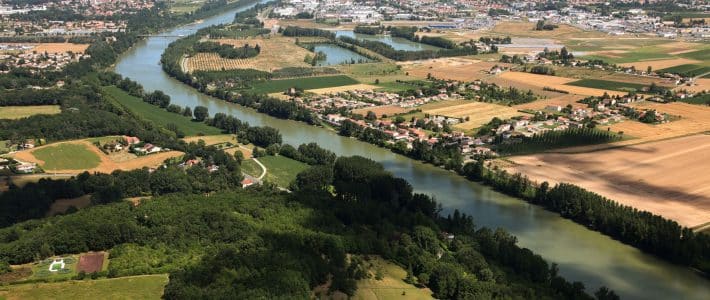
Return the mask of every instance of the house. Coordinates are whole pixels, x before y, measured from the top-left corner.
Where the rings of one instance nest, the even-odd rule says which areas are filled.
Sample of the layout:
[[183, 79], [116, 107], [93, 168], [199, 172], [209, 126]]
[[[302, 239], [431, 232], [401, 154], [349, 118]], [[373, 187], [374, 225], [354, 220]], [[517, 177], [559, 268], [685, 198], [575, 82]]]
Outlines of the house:
[[33, 173], [36, 167], [36, 164], [32, 163], [22, 163], [20, 164], [15, 166], [15, 171], [18, 173], [28, 174], [29, 173]]
[[126, 143], [130, 145], [136, 144], [140, 143], [140, 139], [138, 137], [124, 136], [123, 138]]
[[245, 188], [254, 185], [255, 183], [252, 179], [248, 178], [246, 178], [241, 181], [242, 188]]

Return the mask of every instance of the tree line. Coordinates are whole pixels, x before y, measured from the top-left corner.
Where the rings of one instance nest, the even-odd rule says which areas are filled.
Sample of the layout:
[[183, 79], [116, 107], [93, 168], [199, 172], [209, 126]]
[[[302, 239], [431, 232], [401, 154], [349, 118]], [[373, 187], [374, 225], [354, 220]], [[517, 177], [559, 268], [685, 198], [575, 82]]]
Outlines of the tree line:
[[253, 47], [246, 43], [243, 47], [235, 47], [231, 45], [208, 41], [209, 42], [201, 42], [193, 45], [193, 50], [197, 52], [216, 53], [222, 58], [233, 59], [243, 59], [257, 56], [260, 52], [260, 47], [258, 44]]

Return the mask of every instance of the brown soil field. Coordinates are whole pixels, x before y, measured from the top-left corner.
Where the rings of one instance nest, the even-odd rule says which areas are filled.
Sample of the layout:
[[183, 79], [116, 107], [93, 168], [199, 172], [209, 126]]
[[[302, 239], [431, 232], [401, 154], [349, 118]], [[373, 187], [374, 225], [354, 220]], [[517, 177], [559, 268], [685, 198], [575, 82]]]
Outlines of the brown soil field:
[[478, 60], [474, 60], [461, 58], [449, 58], [447, 59], [434, 59], [421, 62], [402, 64], [404, 71], [415, 77], [424, 78], [429, 74], [436, 78], [449, 80], [468, 81], [473, 81], [493, 76], [487, 72], [496, 65], [509, 67], [509, 64], [494, 62], [483, 62]]
[[32, 51], [36, 51], [38, 53], [48, 52], [49, 53], [62, 53], [69, 52], [80, 53], [84, 53], [89, 46], [89, 44], [83, 44], [61, 43], [41, 43], [32, 49]]
[[318, 94], [325, 94], [338, 93], [347, 91], [358, 90], [372, 90], [380, 88], [374, 85], [364, 84], [352, 84], [354, 85], [349, 85], [334, 87], [327, 88], [311, 89], [306, 91]]
[[672, 55], [676, 55], [695, 51], [699, 50], [699, 48], [705, 46], [701, 43], [693, 43], [687, 42], [678, 41], [659, 45], [661, 47], [667, 49], [668, 53]]
[[[86, 145], [89, 150], [94, 152], [100, 157], [101, 161], [99, 166], [91, 169], [83, 170], [52, 170], [52, 173], [77, 174], [86, 171], [90, 172], [110, 173], [116, 170], [130, 170], [139, 169], [145, 167], [155, 167], [159, 166], [167, 159], [183, 155], [184, 153], [177, 151], [168, 151], [139, 157], [126, 161], [117, 162], [112, 160], [110, 156], [105, 154], [94, 145], [86, 140], [73, 141], [63, 142], [61, 143], [69, 143], [82, 144]], [[28, 162], [32, 162], [42, 165], [44, 162], [36, 158], [31, 152], [49, 146], [55, 146], [55, 143], [28, 150], [16, 152], [13, 157], [22, 161]]]
[[403, 108], [399, 106], [395, 105], [384, 105], [382, 106], [370, 107], [353, 110], [352, 113], [366, 115], [369, 110], [376, 114], [378, 118], [382, 117], [383, 115], [392, 116], [398, 114], [405, 113], [413, 109], [411, 108]]
[[646, 70], [648, 66], [651, 66], [653, 70], [658, 70], [685, 64], [692, 64], [701, 63], [701, 61], [683, 58], [675, 58], [673, 59], [651, 60], [645, 61], [641, 61], [630, 63], [626, 63], [620, 64], [620, 66], [629, 67], [633, 66], [638, 70]]
[[696, 79], [696, 83], [690, 86], [684, 85], [677, 88], [679, 90], [686, 90], [692, 92], [699, 92], [706, 91], [710, 90], [710, 79], [706, 78], [698, 78], [700, 79]]
[[48, 213], [47, 211], [47, 216], [52, 216], [64, 213], [72, 206], [78, 209], [81, 209], [87, 207], [91, 204], [91, 195], [85, 195], [80, 197], [69, 199], [61, 199], [54, 201], [50, 207]]
[[83, 271], [88, 274], [101, 271], [103, 265], [105, 253], [103, 252], [97, 252], [93, 253], [88, 253], [80, 256], [79, 261], [77, 265], [77, 272]]
[[706, 172], [708, 165], [698, 159], [710, 153], [710, 135], [696, 135], [644, 144], [588, 153], [571, 154], [551, 153], [509, 158], [514, 164], [509, 170], [516, 172], [520, 172], [539, 182], [548, 181], [552, 183], [565, 182], [576, 184], [620, 203], [657, 214], [676, 221], [685, 226], [695, 226], [710, 221], [710, 173]]
[[629, 53], [628, 52], [627, 50], [606, 50], [604, 51], [596, 51], [589, 53], [591, 54], [613, 58], [620, 58], [622, 57], [621, 54]]
[[464, 118], [469, 117], [468, 121], [453, 126], [464, 130], [468, 130], [479, 127], [482, 125], [487, 123], [494, 117], [505, 119], [521, 115], [516, 109], [509, 107], [495, 104], [479, 102], [473, 102], [469, 101], [468, 103], [432, 109], [427, 109], [423, 111], [432, 115], [440, 115], [457, 118]]
[[588, 105], [579, 103], [576, 102], [586, 97], [580, 95], [568, 94], [562, 94], [562, 96], [546, 99], [538, 100], [533, 102], [512, 106], [518, 110], [527, 110], [525, 109], [539, 110], [543, 109], [547, 106], [559, 106], [564, 107], [570, 104], [575, 108], [586, 108]]
[[574, 81], [574, 79], [564, 77], [544, 75], [522, 72], [518, 72], [512, 71], [510, 72], [504, 72], [499, 75], [499, 77], [510, 80], [517, 81], [527, 82], [532, 84], [544, 86], [557, 85], [565, 84]]
[[198, 70], [213, 71], [239, 69], [255, 69], [270, 72], [285, 67], [310, 67], [304, 61], [305, 55], [314, 55], [305, 49], [296, 45], [294, 39], [282, 37], [275, 38], [238, 39], [224, 39], [214, 40], [220, 43], [232, 45], [236, 47], [241, 47], [247, 44], [254, 46], [258, 44], [261, 48], [260, 54], [255, 57], [246, 59], [229, 59], [221, 58], [217, 53], [199, 53], [194, 56], [187, 59], [187, 68], [190, 72]]

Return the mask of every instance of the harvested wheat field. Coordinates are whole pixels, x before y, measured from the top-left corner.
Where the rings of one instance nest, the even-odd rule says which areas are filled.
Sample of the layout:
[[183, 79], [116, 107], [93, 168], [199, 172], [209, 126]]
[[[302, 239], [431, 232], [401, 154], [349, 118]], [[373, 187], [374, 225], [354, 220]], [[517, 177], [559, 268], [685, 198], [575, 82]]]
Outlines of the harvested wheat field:
[[258, 44], [261, 48], [260, 54], [253, 58], [241, 59], [231, 59], [221, 58], [217, 53], [199, 53], [191, 57], [187, 58], [187, 71], [191, 72], [196, 71], [212, 71], [240, 69], [255, 69], [270, 72], [276, 69], [287, 67], [310, 67], [304, 61], [305, 55], [314, 55], [306, 49], [295, 45], [293, 38], [277, 38], [239, 39], [225, 39], [215, 40], [220, 43], [232, 45], [236, 47], [241, 47], [247, 44], [254, 46]]
[[[167, 159], [183, 155], [183, 153], [178, 151], [172, 151], [162, 152], [144, 156], [137, 157], [131, 154], [133, 158], [128, 160], [122, 159], [119, 161], [112, 159], [113, 155], [111, 156], [107, 155], [98, 149], [97, 147], [87, 140], [79, 140], [75, 141], [71, 141], [51, 144], [27, 150], [17, 152], [13, 154], [13, 158], [26, 162], [31, 162], [36, 163], [40, 166], [44, 166], [46, 162], [39, 159], [32, 153], [48, 147], [56, 147], [65, 144], [83, 145], [86, 149], [101, 158], [98, 166], [85, 169], [57, 169], [45, 170], [53, 173], [76, 174], [86, 171], [91, 172], [110, 173], [116, 170], [129, 170], [140, 169], [144, 167], [155, 167], [159, 166]], [[80, 160], [84, 159], [84, 153], [78, 153], [75, 159]]]
[[430, 74], [435, 78], [447, 80], [472, 81], [486, 78], [491, 76], [488, 72], [495, 66], [509, 67], [509, 64], [494, 62], [485, 62], [474, 60], [459, 58], [450, 58], [446, 59], [436, 59], [420, 62], [401, 64], [406, 72], [413, 76], [421, 78], [425, 78]]
[[[557, 76], [543, 75], [521, 72], [504, 72], [497, 76], [497, 80], [492, 82], [504, 86], [511, 86], [525, 90], [530, 89], [529, 86], [534, 86], [543, 89], [545, 87], [568, 92], [568, 93], [586, 96], [601, 96], [605, 93], [612, 95], [618, 95], [622, 96], [627, 94], [623, 92], [567, 85], [566, 84], [577, 80], [575, 79]], [[550, 97], [548, 94], [546, 94], [533, 90], [535, 93]], [[552, 97], [558, 96], [562, 94], [551, 92], [553, 93]]]
[[694, 84], [689, 86], [687, 85], [683, 85], [678, 87], [677, 89], [680, 90], [687, 90], [687, 91], [695, 93], [710, 90], [710, 79], [706, 78], [698, 78], [700, 79], [696, 79]]
[[525, 110], [529, 109], [536, 110], [541, 110], [549, 106], [559, 106], [564, 107], [570, 104], [575, 108], [586, 108], [588, 105], [576, 102], [586, 97], [585, 96], [570, 94], [562, 94], [562, 96], [539, 100], [514, 106], [512, 107], [518, 110]]
[[564, 24], [560, 24], [559, 27], [551, 31], [544, 30], [542, 31], [537, 31], [533, 29], [536, 24], [532, 22], [524, 22], [506, 21], [497, 23], [495, 27], [489, 31], [493, 34], [497, 34], [501, 36], [526, 37], [545, 38], [561, 39], [570, 38], [606, 37], [606, 35], [600, 32], [582, 30], [576, 27]]
[[412, 108], [405, 108], [395, 105], [383, 105], [381, 106], [369, 107], [353, 110], [352, 113], [357, 114], [366, 115], [370, 111], [376, 114], [378, 118], [383, 117], [383, 115], [392, 116], [398, 114], [405, 113], [409, 112]]
[[627, 121], [615, 124], [611, 126], [611, 131], [623, 131], [625, 135], [636, 137], [635, 139], [620, 142], [620, 144], [633, 144], [642, 142], [646, 142], [683, 136], [710, 131], [710, 107], [677, 102], [666, 104], [647, 102], [641, 102], [632, 105], [641, 109], [654, 109], [662, 113], [666, 113], [675, 116], [680, 116], [679, 120], [672, 121], [668, 123], [654, 125], [633, 121]]
[[605, 75], [597, 79], [612, 81], [632, 83], [638, 84], [649, 85], [654, 84], [665, 87], [672, 88], [676, 86], [674, 81], [668, 79], [653, 77], [642, 76], [628, 75], [620, 73], [612, 73], [614, 74]]
[[352, 85], [348, 85], [333, 87], [326, 88], [312, 89], [306, 91], [318, 94], [328, 94], [339, 93], [348, 91], [361, 90], [372, 90], [380, 88], [374, 85], [364, 84], [354, 84]]
[[681, 58], [674, 58], [672, 59], [650, 60], [627, 63], [620, 64], [620, 66], [629, 67], [633, 66], [638, 70], [646, 70], [650, 65], [653, 70], [658, 70], [672, 67], [680, 65], [701, 63], [701, 61], [691, 59]]
[[84, 53], [89, 46], [89, 44], [84, 44], [62, 43], [41, 43], [32, 49], [32, 51], [36, 51], [38, 53], [45, 53], [43, 52], [52, 53], [63, 53], [67, 52], [80, 53]]
[[550, 153], [509, 158], [514, 164], [508, 169], [515, 172], [520, 172], [539, 182], [548, 181], [552, 183], [565, 182], [575, 184], [602, 195], [620, 203], [657, 214], [676, 221], [685, 226], [695, 226], [710, 221], [710, 173], [706, 171], [709, 166], [701, 158], [710, 153], [710, 135], [696, 135], [644, 144], [588, 153], [570, 154]]
[[459, 124], [454, 126], [464, 130], [468, 130], [479, 127], [487, 123], [494, 117], [505, 119], [521, 115], [516, 109], [509, 107], [496, 104], [477, 102], [468, 102], [468, 103], [432, 109], [424, 109], [423, 111], [432, 115], [439, 115], [456, 118], [469, 118], [469, 120]]

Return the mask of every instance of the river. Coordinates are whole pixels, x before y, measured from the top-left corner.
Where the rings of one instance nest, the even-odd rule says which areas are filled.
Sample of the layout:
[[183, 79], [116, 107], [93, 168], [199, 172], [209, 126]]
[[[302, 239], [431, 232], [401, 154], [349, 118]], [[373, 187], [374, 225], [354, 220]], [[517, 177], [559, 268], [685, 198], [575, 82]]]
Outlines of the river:
[[[520, 245], [529, 248], [549, 261], [559, 264], [561, 274], [568, 279], [583, 282], [591, 294], [602, 284], [614, 290], [625, 299], [710, 299], [710, 281], [699, 276], [688, 269], [667, 263], [607, 237], [526, 202], [496, 192], [487, 187], [468, 181], [453, 173], [397, 155], [387, 150], [349, 138], [342, 137], [333, 132], [294, 121], [276, 119], [249, 109], [203, 95], [166, 75], [159, 64], [160, 56], [169, 43], [178, 38], [152, 37], [137, 44], [122, 56], [116, 66], [116, 72], [139, 82], [147, 91], [162, 90], [171, 97], [172, 103], [194, 107], [200, 105], [208, 107], [210, 114], [221, 112], [232, 115], [253, 125], [266, 125], [280, 129], [285, 143], [296, 145], [303, 143], [314, 142], [340, 155], [360, 155], [380, 162], [392, 173], [409, 181], [417, 192], [433, 195], [447, 212], [456, 209], [473, 216], [477, 226], [501, 227], [517, 236]], [[231, 10], [205, 20], [201, 23], [182, 26], [162, 33], [169, 36], [188, 35], [203, 27], [232, 21], [236, 10]]]

